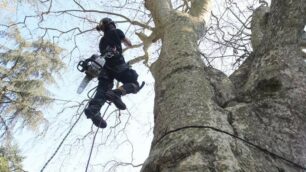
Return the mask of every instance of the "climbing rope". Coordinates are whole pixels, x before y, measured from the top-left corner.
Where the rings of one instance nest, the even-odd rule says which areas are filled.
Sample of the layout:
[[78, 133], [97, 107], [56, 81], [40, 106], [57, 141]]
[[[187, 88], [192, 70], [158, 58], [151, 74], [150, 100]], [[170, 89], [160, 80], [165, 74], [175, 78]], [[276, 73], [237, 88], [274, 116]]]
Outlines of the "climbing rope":
[[[85, 172], [89, 171], [88, 170], [89, 165], [92, 154], [93, 149], [95, 141], [99, 128], [97, 128], [94, 136], [93, 139], [89, 155], [88, 160], [86, 166]], [[107, 111], [111, 104], [112, 103], [108, 103], [108, 105], [102, 116], [103, 119]]]
[[52, 155], [47, 161], [44, 165], [42, 169], [39, 171], [41, 172], [45, 171], [44, 170], [51, 161], [55, 156], [63, 144], [64, 142], [71, 132], [80, 119], [82, 115], [83, 112], [82, 112], [77, 119], [69, 130], [60, 143]]
[[[66, 134], [54, 152], [51, 156], [46, 162], [43, 166], [41, 170], [39, 171], [42, 172], [43, 172], [47, 166], [55, 156], [56, 155], [63, 144], [64, 142], [70, 134], [73, 129], [75, 126], [79, 121], [84, 111], [84, 109], [79, 115], [77, 119], [73, 124], [72, 126]], [[90, 100], [91, 98], [90, 93], [95, 90], [96, 90], [96, 87], [92, 88], [89, 92], [88, 90], [87, 96]], [[92, 95], [96, 93], [94, 91], [94, 93]], [[88, 105], [87, 103], [86, 107]]]
[[[60, 143], [52, 155], [43, 166], [40, 172], [43, 172], [44, 170], [51, 161], [55, 156], [56, 155], [63, 144], [64, 142], [70, 134], [73, 129], [80, 119], [82, 114], [85, 111], [83, 110], [82, 112], [69, 130]], [[89, 156], [86, 167], [85, 172], [89, 171], [88, 170], [89, 165], [92, 154], [93, 149], [95, 141], [99, 128], [97, 128], [93, 139], [91, 148]], [[97, 87], [95, 87], [88, 91], [87, 95], [90, 100], [92, 96], [89, 95], [95, 90], [95, 92], [91, 95], [94, 95]], [[112, 103], [108, 102], [107, 101], [108, 105], [102, 116], [103, 119], [107, 111], [111, 104]], [[143, 81], [139, 89], [139, 90], [144, 86], [144, 82]], [[88, 105], [87, 103], [86, 107]]]
[[162, 136], [156, 141], [154, 146], [155, 146], [164, 138], [168, 135], [175, 132], [182, 130], [189, 129], [209, 129], [226, 134], [243, 142], [247, 143], [247, 144], [252, 146], [257, 149], [274, 157], [282, 160], [296, 167], [301, 169], [306, 170], [306, 167], [303, 166], [284, 157], [270, 151], [262, 147], [251, 142], [236, 135], [220, 129], [210, 126], [195, 125], [193, 126], [187, 126], [169, 131]]

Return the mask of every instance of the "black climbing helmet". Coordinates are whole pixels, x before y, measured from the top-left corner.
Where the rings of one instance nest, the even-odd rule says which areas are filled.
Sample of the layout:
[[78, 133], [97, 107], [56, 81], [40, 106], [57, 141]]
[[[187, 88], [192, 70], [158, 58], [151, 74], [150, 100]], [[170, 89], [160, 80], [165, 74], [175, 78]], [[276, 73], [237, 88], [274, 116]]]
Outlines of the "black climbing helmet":
[[103, 18], [102, 21], [101, 19], [99, 25], [95, 28], [99, 31], [104, 31], [109, 27], [110, 27], [111, 24], [115, 29], [116, 27], [116, 26], [113, 20], [109, 18], [105, 17], [107, 18]]

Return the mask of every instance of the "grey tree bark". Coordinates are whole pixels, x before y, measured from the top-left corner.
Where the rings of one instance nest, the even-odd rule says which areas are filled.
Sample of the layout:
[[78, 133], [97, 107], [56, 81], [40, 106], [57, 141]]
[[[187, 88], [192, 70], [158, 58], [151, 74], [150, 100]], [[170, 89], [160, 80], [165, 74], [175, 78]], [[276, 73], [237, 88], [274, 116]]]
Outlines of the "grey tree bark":
[[252, 42], [254, 51], [235, 73], [228, 77], [218, 70], [206, 67], [201, 59], [200, 54], [197, 50], [197, 41], [204, 31], [206, 19], [210, 12], [211, 0], [191, 0], [191, 10], [189, 14], [176, 11], [172, 8], [170, 0], [145, 0], [146, 9], [151, 11], [156, 27], [162, 40], [162, 47], [160, 57], [152, 66], [152, 72], [155, 79], [154, 134], [150, 154], [143, 166], [141, 172], [178, 172], [243, 171], [260, 172], [303, 171], [301, 167], [306, 166], [306, 65], [299, 43], [306, 20], [306, 3], [302, 0], [289, 1], [283, 0], [273, 0], [270, 9], [265, 8], [260, 15], [254, 15], [252, 26]]

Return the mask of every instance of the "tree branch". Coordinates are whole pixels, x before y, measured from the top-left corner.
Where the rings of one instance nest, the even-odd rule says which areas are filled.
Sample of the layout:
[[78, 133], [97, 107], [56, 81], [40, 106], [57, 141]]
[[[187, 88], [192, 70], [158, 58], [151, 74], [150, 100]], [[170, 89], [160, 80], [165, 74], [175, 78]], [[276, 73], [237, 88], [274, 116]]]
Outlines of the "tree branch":
[[170, 0], [145, 0], [145, 6], [151, 13], [154, 19], [155, 25], [158, 26], [163, 25], [167, 23], [168, 17], [170, 14], [171, 9], [172, 11], [172, 5]]
[[135, 64], [143, 60], [147, 59], [146, 55], [142, 55], [144, 56], [140, 56], [133, 59], [129, 61], [128, 60], [128, 64], [133, 65], [131, 64]]
[[262, 5], [261, 6], [257, 8], [254, 12], [252, 16], [251, 25], [251, 29], [252, 33], [251, 38], [252, 47], [255, 51], [259, 46], [264, 36], [266, 22], [265, 22], [267, 14], [270, 12], [270, 8], [266, 6]]
[[143, 23], [138, 21], [132, 20], [129, 18], [121, 14], [111, 12], [95, 10], [81, 10], [75, 9], [71, 9], [69, 10], [55, 11], [49, 12], [55, 14], [60, 14], [72, 12], [90, 13], [99, 13], [111, 15], [116, 16], [123, 18], [127, 21], [131, 23], [132, 25], [136, 25], [146, 29], [152, 30], [153, 28]]
[[130, 61], [130, 63], [135, 63], [139, 61], [144, 59], [145, 60], [144, 63], [145, 64], [148, 66], [149, 56], [148, 50], [150, 46], [151, 46], [153, 42], [156, 42], [159, 38], [160, 40], [160, 35], [158, 31], [156, 30], [155, 30], [150, 34], [152, 35], [148, 36], [143, 33], [136, 33], [136, 34], [140, 39], [143, 43], [143, 49], [145, 53], [144, 55]]
[[75, 0], [72, 0], [76, 3], [74, 4], [78, 4], [76, 5], [82, 9], [82, 10], [86, 10], [85, 9], [80, 3]]
[[212, 2], [211, 0], [190, 0], [191, 2], [191, 6], [190, 15], [196, 17], [200, 17], [200, 19], [205, 21], [207, 24], [208, 17], [210, 14]]

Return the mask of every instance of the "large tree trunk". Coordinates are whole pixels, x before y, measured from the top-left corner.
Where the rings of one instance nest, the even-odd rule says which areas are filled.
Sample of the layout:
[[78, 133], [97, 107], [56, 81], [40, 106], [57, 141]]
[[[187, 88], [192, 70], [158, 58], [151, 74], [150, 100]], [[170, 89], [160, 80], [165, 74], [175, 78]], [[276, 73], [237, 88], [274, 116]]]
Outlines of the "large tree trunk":
[[[277, 171], [303, 171], [297, 165], [306, 166], [306, 136], [306, 66], [298, 43], [306, 20], [305, 3], [301, 0], [292, 1], [276, 0], [272, 2], [270, 13], [264, 16], [264, 24], [261, 37], [261, 43], [257, 44], [254, 52], [236, 72], [229, 78], [217, 70], [205, 67], [197, 50], [197, 40], [204, 30], [205, 17], [209, 12], [210, 0], [193, 0], [190, 14], [181, 13], [171, 9], [171, 1], [163, 0], [146, 0], [146, 6], [152, 13], [156, 26], [162, 34], [162, 49], [159, 59], [152, 65], [152, 72], [155, 79], [154, 134], [150, 154], [143, 166], [142, 172], [217, 171]], [[281, 156], [295, 163], [295, 165], [281, 158]]]

